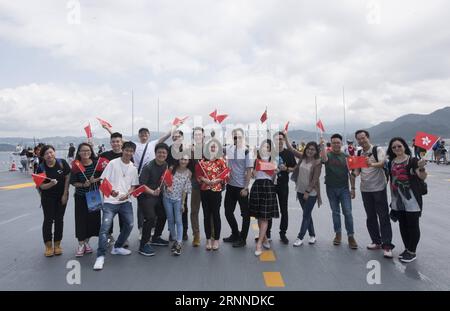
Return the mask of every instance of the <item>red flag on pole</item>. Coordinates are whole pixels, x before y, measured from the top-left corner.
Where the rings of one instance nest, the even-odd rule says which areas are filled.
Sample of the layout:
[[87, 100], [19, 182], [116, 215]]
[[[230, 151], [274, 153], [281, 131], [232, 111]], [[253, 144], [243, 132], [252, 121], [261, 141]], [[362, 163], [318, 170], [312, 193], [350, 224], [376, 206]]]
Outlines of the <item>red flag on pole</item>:
[[320, 129], [323, 134], [325, 131], [324, 126], [321, 120], [319, 119], [316, 125], [318, 129]]
[[216, 120], [217, 116], [217, 109], [216, 109], [211, 113], [208, 115], [214, 119], [214, 122], [216, 122], [217, 118]]
[[266, 109], [260, 118], [261, 123], [264, 123], [267, 119], [268, 118], [267, 113], [267, 107]]
[[106, 126], [107, 127], [112, 128], [112, 125], [108, 122], [102, 119], [97, 117], [97, 119], [100, 123], [102, 126]]
[[78, 160], [74, 160], [76, 161], [73, 161], [72, 166], [72, 171], [75, 172], [79, 172], [84, 173], [86, 170], [82, 163]]
[[229, 116], [226, 114], [222, 114], [224, 115], [216, 115], [216, 119], [215, 121], [220, 124]]
[[257, 159], [256, 162], [256, 168], [255, 166], [256, 171], [263, 171], [269, 175], [271, 175], [271, 176], [275, 174], [275, 171], [277, 167], [274, 163], [270, 162], [266, 162], [259, 159]]
[[134, 190], [131, 194], [132, 195], [137, 198], [138, 197], [143, 193], [145, 192], [145, 188], [146, 189], [144, 185], [142, 185], [140, 186]]
[[104, 170], [110, 161], [107, 159], [103, 157], [100, 157], [96, 165], [95, 170], [95, 171], [100, 172], [104, 171]]
[[93, 137], [92, 133], [91, 126], [89, 123], [84, 129], [86, 133], [88, 139], [91, 139]]
[[161, 186], [163, 182], [165, 184], [167, 185], [165, 186], [171, 187], [173, 184], [173, 177], [171, 173], [167, 168], [162, 176], [161, 181]]
[[415, 142], [415, 146], [422, 148], [428, 151], [429, 150], [430, 150], [439, 138], [440, 137], [430, 134], [428, 134], [424, 132], [418, 132], [416, 133]]
[[177, 126], [183, 124], [186, 119], [188, 119], [188, 115], [187, 117], [181, 118], [176, 117], [173, 121], [172, 124], [173, 125]]
[[291, 122], [288, 121], [285, 126], [284, 131], [287, 132], [288, 132], [289, 123]]
[[367, 158], [363, 156], [349, 156], [347, 159], [347, 165], [349, 170], [351, 170], [361, 168], [367, 168], [368, 166], [367, 162]]
[[110, 197], [111, 194], [113, 189], [112, 184], [105, 178], [99, 187], [99, 189], [106, 197]]
[[47, 179], [48, 179], [45, 172], [38, 174], [32, 174], [32, 177], [33, 181], [36, 185], [36, 187], [40, 187], [41, 184]]

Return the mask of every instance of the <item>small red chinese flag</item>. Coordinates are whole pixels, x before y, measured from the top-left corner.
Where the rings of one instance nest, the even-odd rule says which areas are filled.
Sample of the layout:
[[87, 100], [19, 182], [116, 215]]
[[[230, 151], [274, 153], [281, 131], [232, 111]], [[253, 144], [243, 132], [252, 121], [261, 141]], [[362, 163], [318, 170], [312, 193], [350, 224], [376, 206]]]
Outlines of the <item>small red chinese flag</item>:
[[367, 158], [363, 156], [349, 156], [347, 159], [347, 163], [349, 171], [350, 170], [361, 168], [367, 168], [368, 166], [367, 162]]
[[99, 190], [105, 195], [103, 196], [109, 197], [111, 195], [113, 188], [111, 183], [105, 178], [99, 187]]
[[268, 118], [267, 113], [267, 109], [266, 109], [260, 118], [261, 123], [264, 123], [267, 119]]
[[288, 132], [289, 124], [291, 122], [288, 121], [285, 126], [284, 131], [287, 132]]
[[439, 137], [436, 136], [431, 134], [428, 134], [424, 132], [418, 132], [416, 133], [415, 142], [415, 146], [422, 148], [428, 151], [429, 150], [430, 150], [439, 138]]
[[112, 128], [112, 125], [108, 122], [102, 119], [97, 117], [97, 119], [100, 123], [102, 126], [106, 126], [107, 127]]
[[324, 126], [321, 120], [319, 118], [319, 120], [316, 125], [318, 129], [320, 129], [323, 134], [325, 131]]
[[229, 116], [226, 114], [222, 114], [224, 115], [216, 115], [216, 117], [215, 121], [220, 124]]
[[179, 118], [177, 117], [173, 120], [172, 125], [173, 125], [177, 126], [183, 124], [186, 119], [188, 119], [188, 117], [183, 118]]
[[208, 115], [214, 119], [214, 123], [215, 122], [217, 121], [216, 117], [217, 119], [217, 109], [215, 110], [211, 113]]
[[72, 171], [75, 172], [79, 172], [84, 173], [86, 170], [82, 163], [78, 160], [74, 160], [76, 161], [73, 161], [72, 166]]
[[137, 198], [138, 197], [143, 193], [145, 192], [145, 188], [146, 189], [144, 185], [142, 185], [140, 186], [134, 190], [131, 194], [132, 195]]
[[93, 137], [92, 133], [91, 126], [89, 123], [84, 129], [86, 133], [88, 139], [91, 139]]
[[170, 172], [167, 168], [162, 176], [161, 181], [161, 182], [165, 184], [166, 186], [171, 187], [173, 183], [173, 177], [171, 172]]
[[36, 187], [40, 187], [40, 186], [47, 178], [46, 174], [44, 171], [43, 173], [37, 174], [32, 174], [32, 177], [33, 181], [36, 185]]

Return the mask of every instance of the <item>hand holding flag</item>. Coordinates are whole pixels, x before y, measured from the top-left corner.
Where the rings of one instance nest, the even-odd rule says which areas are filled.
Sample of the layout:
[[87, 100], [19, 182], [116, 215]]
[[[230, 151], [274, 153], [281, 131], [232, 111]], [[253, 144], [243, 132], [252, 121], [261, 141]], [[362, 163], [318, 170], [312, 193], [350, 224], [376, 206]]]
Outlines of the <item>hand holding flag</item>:
[[351, 170], [361, 168], [366, 168], [368, 167], [367, 158], [363, 156], [349, 156], [347, 159], [347, 165], [349, 170]]
[[146, 186], [144, 185], [142, 185], [140, 186], [133, 191], [131, 192], [131, 196], [132, 195], [136, 198], [140, 196], [141, 194], [145, 192], [146, 188]]
[[166, 169], [163, 174], [161, 178], [161, 184], [159, 188], [164, 184], [168, 187], [171, 187], [173, 184], [173, 178], [172, 174], [169, 169]]
[[274, 163], [270, 162], [266, 162], [259, 159], [257, 159], [256, 162], [256, 168], [255, 166], [256, 171], [263, 171], [267, 174], [271, 176], [275, 174], [275, 169], [276, 171], [277, 167]]
[[45, 180], [47, 180], [51, 181], [51, 179], [47, 177], [45, 172], [38, 174], [32, 174], [32, 178], [34, 183], [35, 183], [36, 187], [40, 187]]

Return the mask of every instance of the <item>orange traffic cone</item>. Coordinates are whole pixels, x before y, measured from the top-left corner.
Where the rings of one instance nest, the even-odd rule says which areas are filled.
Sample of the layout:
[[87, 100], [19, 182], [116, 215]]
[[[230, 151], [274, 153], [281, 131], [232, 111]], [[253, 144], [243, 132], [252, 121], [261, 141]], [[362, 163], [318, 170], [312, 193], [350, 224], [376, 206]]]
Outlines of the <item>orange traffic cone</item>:
[[10, 172], [11, 171], [17, 171], [17, 167], [15, 161], [13, 160], [11, 164]]

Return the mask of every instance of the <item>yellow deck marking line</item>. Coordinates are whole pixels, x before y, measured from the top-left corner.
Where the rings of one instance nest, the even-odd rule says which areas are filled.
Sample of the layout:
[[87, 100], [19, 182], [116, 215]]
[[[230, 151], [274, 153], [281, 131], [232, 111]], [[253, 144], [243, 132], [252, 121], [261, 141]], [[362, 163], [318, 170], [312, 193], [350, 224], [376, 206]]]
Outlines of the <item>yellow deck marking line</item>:
[[14, 190], [26, 188], [33, 187], [36, 185], [32, 182], [30, 183], [26, 183], [13, 185], [0, 187], [0, 190]]
[[271, 250], [266, 250], [268, 251], [263, 251], [263, 252], [259, 257], [261, 262], [274, 262], [276, 261], [276, 257], [274, 252]]
[[263, 272], [263, 275], [265, 283], [267, 287], [285, 287], [285, 283], [284, 282], [280, 272]]

